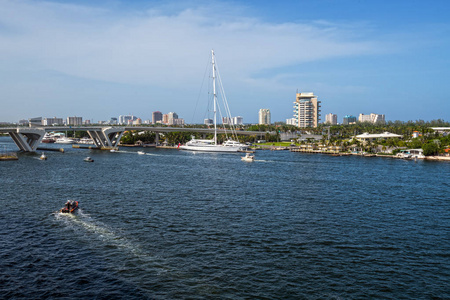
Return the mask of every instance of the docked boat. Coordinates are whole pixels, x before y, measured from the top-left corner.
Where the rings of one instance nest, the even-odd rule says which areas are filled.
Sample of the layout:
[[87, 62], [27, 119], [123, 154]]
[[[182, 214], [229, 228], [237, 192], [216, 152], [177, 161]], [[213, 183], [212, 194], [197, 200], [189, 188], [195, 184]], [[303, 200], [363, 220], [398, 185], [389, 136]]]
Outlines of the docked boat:
[[49, 133], [45, 133], [45, 134], [42, 140], [41, 139], [41, 143], [54, 143], [56, 139], [54, 135]]
[[242, 161], [251, 162], [253, 162], [255, 158], [255, 156], [248, 153], [246, 153], [246, 155], [242, 157], [241, 158]]
[[94, 161], [91, 157], [87, 157], [83, 160], [86, 162], [94, 162]]
[[85, 137], [81, 138], [78, 142], [78, 144], [93, 145], [95, 144], [93, 140], [89, 138]]
[[[214, 123], [214, 139], [195, 139], [194, 137], [184, 145], [180, 145], [178, 149], [185, 150], [195, 151], [212, 152], [238, 152], [246, 149], [247, 145], [238, 142], [234, 140], [225, 133], [227, 139], [223, 144], [218, 144], [217, 137], [217, 125], [216, 118], [217, 110], [218, 106], [216, 88], [216, 74], [217, 70], [215, 60], [214, 52], [212, 49], [212, 69], [213, 89]], [[225, 97], [221, 97], [224, 103], [225, 110], [229, 113], [229, 109]], [[237, 136], [234, 128], [232, 124], [231, 136]], [[221, 88], [222, 94], [223, 96], [223, 88]], [[221, 81], [219, 76], [219, 78], [219, 84]]]
[[56, 138], [55, 143], [62, 144], [73, 144], [77, 142], [74, 139], [65, 137], [61, 137], [57, 139]]
[[43, 152], [39, 159], [42, 160], [47, 160], [47, 157]]
[[62, 213], [71, 213], [71, 214], [75, 213], [78, 208], [79, 208], [78, 201], [68, 200], [65, 205], [60, 211]]

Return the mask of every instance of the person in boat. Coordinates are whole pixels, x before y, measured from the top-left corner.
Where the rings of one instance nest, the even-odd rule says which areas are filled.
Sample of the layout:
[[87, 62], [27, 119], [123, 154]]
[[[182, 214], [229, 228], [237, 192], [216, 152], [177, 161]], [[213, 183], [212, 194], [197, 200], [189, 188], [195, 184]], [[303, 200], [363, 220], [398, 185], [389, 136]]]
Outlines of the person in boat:
[[71, 206], [71, 202], [68, 200], [66, 203], [65, 208], [66, 208], [68, 212], [70, 212]]

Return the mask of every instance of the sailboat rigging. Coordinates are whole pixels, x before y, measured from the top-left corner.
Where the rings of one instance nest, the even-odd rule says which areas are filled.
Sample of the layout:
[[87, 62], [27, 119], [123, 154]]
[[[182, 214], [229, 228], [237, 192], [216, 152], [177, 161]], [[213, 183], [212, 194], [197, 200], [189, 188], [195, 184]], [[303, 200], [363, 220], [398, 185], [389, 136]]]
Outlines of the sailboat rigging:
[[[217, 137], [217, 113], [218, 105], [217, 101], [216, 84], [216, 74], [217, 70], [215, 60], [214, 50], [211, 50], [212, 56], [212, 70], [213, 92], [213, 101], [214, 117], [213, 121], [214, 125], [214, 137], [212, 140], [206, 139], [195, 139], [194, 137], [188, 142], [184, 145], [180, 145], [179, 149], [184, 150], [198, 151], [213, 152], [237, 152], [245, 150], [247, 146], [236, 141], [230, 138], [225, 141], [221, 144], [218, 144]], [[229, 119], [231, 119], [229, 108], [227, 103], [225, 97], [223, 99], [224, 104], [226, 113], [229, 115]], [[233, 136], [237, 136], [235, 131]], [[223, 94], [223, 87], [221, 90]], [[219, 84], [221, 83], [219, 79]], [[234, 127], [232, 127], [233, 132]]]

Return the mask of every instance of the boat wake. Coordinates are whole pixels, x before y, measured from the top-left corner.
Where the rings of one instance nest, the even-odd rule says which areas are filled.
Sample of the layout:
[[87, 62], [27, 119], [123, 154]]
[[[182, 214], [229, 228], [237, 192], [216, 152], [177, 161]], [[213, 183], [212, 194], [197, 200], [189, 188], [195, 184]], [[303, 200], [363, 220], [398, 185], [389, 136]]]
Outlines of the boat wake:
[[77, 214], [64, 214], [56, 211], [55, 215], [56, 219], [64, 224], [69, 229], [79, 235], [81, 231], [82, 238], [92, 238], [96, 240], [100, 240], [105, 248], [110, 249], [117, 249], [139, 260], [139, 264], [146, 264], [151, 265], [152, 268], [155, 269], [158, 275], [169, 271], [169, 269], [161, 260], [158, 256], [152, 256], [138, 245], [134, 243], [125, 237], [125, 233], [121, 233], [120, 230], [114, 230], [105, 224], [93, 218], [88, 214], [79, 209]]
[[[139, 153], [134, 151], [118, 150], [120, 151], [115, 151], [115, 153], [120, 153], [135, 154], [139, 155]], [[159, 154], [145, 153], [145, 155], [152, 156], [163, 156]]]

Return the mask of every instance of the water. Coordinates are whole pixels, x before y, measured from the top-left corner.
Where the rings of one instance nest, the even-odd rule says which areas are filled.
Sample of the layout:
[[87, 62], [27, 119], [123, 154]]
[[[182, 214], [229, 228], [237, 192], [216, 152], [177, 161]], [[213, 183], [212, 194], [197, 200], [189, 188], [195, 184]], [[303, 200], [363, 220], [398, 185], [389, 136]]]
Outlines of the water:
[[[209, 299], [324, 299], [383, 298], [450, 299], [449, 281], [450, 277], [450, 209], [449, 192], [450, 164], [444, 162], [406, 161], [383, 158], [343, 157], [275, 151], [258, 151], [254, 163], [241, 162], [239, 155], [194, 153], [171, 150], [145, 149], [148, 155], [138, 155], [133, 148], [114, 153], [75, 149], [65, 145], [67, 153], [47, 152], [48, 161], [39, 161], [39, 154], [21, 154], [18, 161], [0, 162], [0, 298], [46, 298]], [[69, 216], [56, 213], [68, 199], [79, 200], [81, 209], [76, 216]], [[0, 137], [0, 145], [16, 148], [9, 137]], [[82, 162], [85, 156], [92, 156], [94, 163]]]

